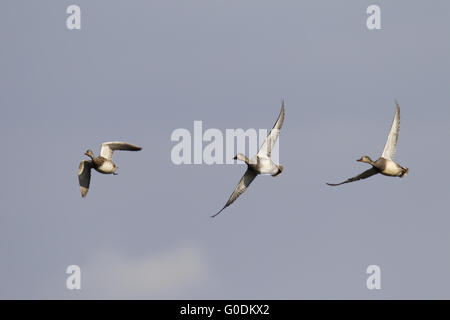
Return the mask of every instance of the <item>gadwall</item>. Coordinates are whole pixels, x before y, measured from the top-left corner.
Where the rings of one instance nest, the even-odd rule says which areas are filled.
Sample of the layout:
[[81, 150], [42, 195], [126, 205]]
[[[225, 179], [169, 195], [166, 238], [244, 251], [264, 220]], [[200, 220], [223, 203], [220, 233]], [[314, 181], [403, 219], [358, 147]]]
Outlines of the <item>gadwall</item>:
[[374, 162], [369, 156], [364, 156], [357, 160], [359, 162], [364, 162], [373, 166], [356, 177], [350, 178], [343, 182], [335, 184], [327, 183], [330, 186], [336, 186], [356, 181], [367, 178], [379, 173], [386, 176], [403, 177], [408, 173], [409, 169], [401, 166], [393, 160], [396, 150], [400, 125], [400, 108], [398, 103], [396, 101], [396, 110], [392, 125], [382, 154], [380, 158]]
[[283, 165], [276, 165], [271, 159], [271, 152], [279, 135], [281, 127], [282, 127], [285, 115], [284, 104], [283, 100], [280, 113], [274, 126], [265, 140], [258, 152], [250, 161], [245, 155], [239, 153], [233, 158], [236, 160], [244, 161], [247, 166], [247, 169], [231, 196], [222, 209], [217, 213], [210, 217], [215, 217], [234, 202], [248, 187], [257, 175], [261, 174], [276, 177], [282, 173], [283, 169]]
[[93, 153], [90, 149], [85, 152], [85, 155], [91, 158], [91, 160], [82, 160], [79, 166], [78, 176], [81, 193], [82, 197], [85, 197], [88, 191], [90, 183], [91, 175], [91, 169], [93, 168], [97, 171], [103, 174], [110, 174], [117, 175], [116, 171], [118, 167], [116, 165], [112, 160], [112, 157], [115, 150], [138, 151], [142, 149], [142, 148], [134, 145], [122, 142], [107, 142], [102, 144], [101, 149], [100, 156], [95, 157]]

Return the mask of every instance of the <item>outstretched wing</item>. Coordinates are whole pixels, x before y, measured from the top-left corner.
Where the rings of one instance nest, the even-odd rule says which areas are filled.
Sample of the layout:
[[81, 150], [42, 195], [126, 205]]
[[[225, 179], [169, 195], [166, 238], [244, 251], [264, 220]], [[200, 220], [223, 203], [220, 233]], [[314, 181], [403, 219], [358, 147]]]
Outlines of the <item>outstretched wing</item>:
[[382, 154], [382, 157], [388, 160], [393, 160], [393, 159], [395, 155], [400, 127], [400, 108], [397, 102], [396, 103], [396, 110], [391, 128], [388, 136], [387, 141]]
[[374, 168], [372, 168], [365, 171], [359, 175], [355, 177], [347, 179], [346, 181], [336, 184], [327, 183], [327, 185], [332, 186], [338, 186], [343, 184], [352, 182], [368, 178], [378, 173], [378, 171]]
[[128, 143], [120, 142], [106, 142], [102, 144], [100, 155], [105, 158], [109, 160], [112, 160], [113, 152], [116, 150], [134, 151], [138, 151], [142, 149], [143, 148]]
[[244, 175], [243, 175], [234, 191], [225, 205], [219, 212], [212, 216], [213, 217], [217, 216], [220, 213], [227, 207], [233, 203], [248, 187], [258, 174], [253, 170], [249, 168], [248, 168]]
[[88, 191], [91, 177], [92, 161], [88, 160], [84, 160], [79, 163], [78, 177], [80, 188], [81, 193], [82, 197], [85, 197]]
[[281, 110], [277, 120], [274, 125], [274, 126], [267, 137], [259, 150], [257, 155], [260, 157], [269, 157], [270, 159], [271, 152], [279, 136], [280, 130], [282, 127], [284, 121], [285, 113], [284, 102], [283, 100]]

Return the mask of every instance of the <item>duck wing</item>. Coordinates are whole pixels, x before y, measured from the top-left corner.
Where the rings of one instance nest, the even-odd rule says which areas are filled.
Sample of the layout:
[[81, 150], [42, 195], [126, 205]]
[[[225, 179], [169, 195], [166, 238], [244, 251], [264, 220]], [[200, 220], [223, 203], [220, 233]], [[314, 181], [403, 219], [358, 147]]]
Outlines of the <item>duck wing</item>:
[[400, 127], [400, 108], [398, 103], [396, 101], [396, 110], [391, 128], [388, 136], [387, 141], [382, 154], [382, 157], [388, 160], [393, 160], [396, 150], [398, 138]]
[[248, 168], [244, 175], [243, 176], [240, 180], [237, 186], [233, 192], [229, 199], [225, 205], [219, 212], [212, 216], [210, 217], [214, 217], [216, 216], [223, 211], [223, 210], [234, 202], [248, 187], [258, 174], [252, 169]]
[[105, 158], [112, 161], [112, 157], [115, 150], [134, 151], [139, 151], [143, 148], [128, 143], [122, 142], [106, 142], [102, 144], [101, 149], [100, 155]]
[[372, 168], [365, 171], [356, 177], [350, 178], [343, 182], [335, 184], [327, 183], [327, 185], [332, 186], [338, 186], [343, 184], [352, 182], [368, 178], [378, 173], [378, 171], [374, 168]]
[[283, 100], [280, 113], [277, 120], [274, 125], [274, 126], [267, 137], [259, 150], [257, 154], [260, 157], [270, 158], [272, 149], [275, 144], [277, 139], [278, 139], [284, 120], [285, 114], [284, 102]]
[[81, 194], [83, 198], [86, 196], [89, 188], [91, 176], [91, 170], [93, 166], [92, 161], [88, 160], [84, 160], [79, 163], [78, 177], [80, 188]]

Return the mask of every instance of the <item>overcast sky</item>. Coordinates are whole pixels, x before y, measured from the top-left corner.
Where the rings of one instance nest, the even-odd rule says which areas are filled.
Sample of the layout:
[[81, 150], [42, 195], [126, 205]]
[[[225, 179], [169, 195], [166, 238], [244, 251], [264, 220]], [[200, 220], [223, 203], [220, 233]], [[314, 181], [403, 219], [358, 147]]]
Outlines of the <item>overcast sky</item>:
[[[2, 140], [0, 199], [0, 298], [181, 298], [192, 299], [415, 298], [450, 298], [449, 166], [450, 106], [450, 1], [423, 1], [240, 1], [236, 0], [142, 1], [30, 1], [4, 0], [0, 7], [0, 132]], [[170, 156], [174, 143], [170, 138], [174, 129], [185, 128], [192, 132], [195, 120], [203, 121], [203, 129], [272, 128], [283, 98], [286, 103], [286, 116], [280, 139], [280, 162], [285, 168], [280, 177], [259, 176], [242, 196], [214, 220], [209, 217], [222, 207], [245, 171], [245, 165], [173, 165]], [[334, 189], [324, 183], [338, 182], [366, 170], [368, 165], [354, 161], [365, 154], [377, 159], [383, 149], [395, 109], [395, 98], [401, 105], [401, 128], [396, 160], [411, 171], [404, 179], [377, 176]], [[98, 155], [102, 141], [126, 141], [143, 147], [142, 152], [115, 152], [114, 159], [119, 167], [118, 176], [93, 173], [90, 191], [82, 200], [77, 179], [78, 165], [89, 147]], [[82, 290], [67, 290], [65, 269], [75, 263], [82, 271]], [[373, 3], [381, 6], [381, 30], [366, 29], [366, 8]], [[66, 7], [75, 3], [81, 7], [81, 30], [66, 29]], [[366, 289], [366, 267], [375, 264], [381, 267], [381, 290]]]

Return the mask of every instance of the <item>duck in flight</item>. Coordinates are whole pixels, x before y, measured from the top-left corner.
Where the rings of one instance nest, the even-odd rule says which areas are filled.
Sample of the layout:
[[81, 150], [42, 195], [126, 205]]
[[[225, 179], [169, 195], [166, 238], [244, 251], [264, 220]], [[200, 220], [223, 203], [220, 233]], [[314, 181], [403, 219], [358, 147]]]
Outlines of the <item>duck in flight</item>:
[[364, 162], [370, 164], [372, 167], [359, 175], [348, 179], [343, 182], [335, 184], [327, 183], [330, 186], [336, 186], [368, 178], [379, 173], [386, 176], [399, 177], [404, 177], [408, 173], [409, 169], [401, 166], [393, 160], [395, 155], [400, 127], [400, 108], [398, 103], [396, 101], [396, 110], [391, 128], [382, 154], [380, 158], [374, 162], [369, 156], [364, 156], [357, 160], [359, 162]]
[[284, 102], [283, 100], [280, 113], [274, 126], [265, 140], [257, 154], [250, 160], [245, 155], [238, 153], [233, 159], [243, 161], [247, 164], [247, 169], [234, 191], [222, 209], [217, 213], [210, 217], [215, 217], [234, 202], [248, 187], [257, 175], [261, 174], [276, 177], [282, 173], [283, 169], [283, 165], [276, 165], [271, 159], [271, 152], [279, 135], [285, 116]]
[[138, 151], [142, 149], [142, 148], [134, 145], [122, 142], [107, 142], [102, 144], [101, 149], [100, 156], [95, 157], [93, 153], [90, 149], [85, 152], [85, 155], [91, 158], [91, 160], [82, 160], [79, 166], [78, 176], [81, 193], [82, 197], [85, 197], [89, 189], [90, 182], [91, 176], [91, 169], [94, 168], [98, 172], [105, 174], [110, 174], [117, 175], [116, 171], [118, 167], [116, 165], [112, 160], [112, 157], [115, 150]]

